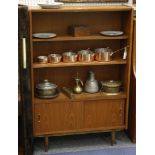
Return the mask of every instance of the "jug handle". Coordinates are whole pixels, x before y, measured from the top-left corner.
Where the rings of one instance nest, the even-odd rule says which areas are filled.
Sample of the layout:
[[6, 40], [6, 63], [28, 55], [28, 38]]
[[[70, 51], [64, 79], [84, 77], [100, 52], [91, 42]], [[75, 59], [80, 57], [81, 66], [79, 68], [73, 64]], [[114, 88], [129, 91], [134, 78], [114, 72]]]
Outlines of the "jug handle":
[[83, 81], [79, 79], [80, 82], [83, 87]]

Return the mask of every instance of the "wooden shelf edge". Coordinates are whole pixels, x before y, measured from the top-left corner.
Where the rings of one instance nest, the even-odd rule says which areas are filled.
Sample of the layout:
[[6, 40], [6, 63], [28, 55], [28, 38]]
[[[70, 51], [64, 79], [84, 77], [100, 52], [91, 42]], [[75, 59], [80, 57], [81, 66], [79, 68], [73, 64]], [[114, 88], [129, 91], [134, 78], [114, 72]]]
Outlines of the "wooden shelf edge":
[[37, 6], [29, 6], [28, 8], [30, 12], [92, 12], [96, 11], [94, 12], [109, 11], [128, 11], [132, 10], [132, 7], [131, 6], [123, 5], [115, 5], [111, 6], [84, 6], [86, 7], [78, 6], [63, 6], [62, 8], [56, 9], [41, 9], [41, 7]]
[[114, 65], [119, 64], [117, 65], [121, 64], [119, 65], [123, 64], [127, 64], [127, 61], [125, 60], [111, 60], [113, 61], [103, 62], [94, 61], [92, 62], [82, 62], [70, 63], [66, 63], [62, 62], [55, 64], [49, 64], [51, 63], [43, 64], [35, 63], [33, 64], [33, 68], [48, 68], [63, 67], [67, 67], [82, 66], [92, 66], [107, 65]]
[[125, 125], [120, 125], [122, 126], [117, 126], [113, 127], [115, 126], [110, 127], [106, 127], [92, 128], [93, 129], [87, 128], [74, 130], [60, 131], [47, 132], [41, 133], [34, 133], [34, 136], [37, 137], [44, 137], [46, 135], [57, 136], [68, 135], [79, 134], [94, 133], [109, 132], [112, 130], [117, 130], [115, 131], [119, 130], [117, 131], [124, 129], [125, 129]]
[[90, 36], [92, 35], [88, 36], [82, 36], [78, 37], [70, 36], [59, 36], [52, 38], [48, 39], [44, 39], [32, 38], [32, 41], [35, 42], [46, 42], [61, 41], [74, 41], [87, 40], [85, 41], [90, 40], [117, 40], [124, 39], [128, 39], [128, 36], [127, 35], [117, 36], [110, 36], [94, 35]]
[[52, 105], [52, 102], [59, 102], [66, 101], [70, 102], [83, 101], [98, 100], [114, 99], [123, 99], [127, 98], [127, 94], [125, 92], [121, 92], [117, 94], [111, 95], [101, 92], [96, 93], [92, 94], [83, 92], [82, 94], [75, 94], [75, 95], [74, 99], [71, 99], [66, 96], [66, 95], [61, 92], [60, 92], [59, 96], [57, 98], [51, 99], [42, 99], [35, 97], [34, 98], [34, 104], [43, 103], [48, 104], [46, 103], [51, 103]]

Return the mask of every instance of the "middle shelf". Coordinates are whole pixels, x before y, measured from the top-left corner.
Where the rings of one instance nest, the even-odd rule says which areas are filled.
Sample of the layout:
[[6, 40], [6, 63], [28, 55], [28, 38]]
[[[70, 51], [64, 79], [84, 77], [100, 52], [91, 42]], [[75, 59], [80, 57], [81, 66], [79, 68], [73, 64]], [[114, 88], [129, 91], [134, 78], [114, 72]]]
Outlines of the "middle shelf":
[[49, 68], [62, 67], [77, 66], [95, 66], [104, 65], [108, 65], [123, 64], [127, 64], [127, 61], [125, 60], [120, 59], [118, 60], [114, 60], [106, 62], [100, 62], [96, 61], [90, 62], [82, 62], [68, 63], [62, 62], [54, 64], [49, 63], [45, 64], [34, 63], [33, 66], [33, 68]]

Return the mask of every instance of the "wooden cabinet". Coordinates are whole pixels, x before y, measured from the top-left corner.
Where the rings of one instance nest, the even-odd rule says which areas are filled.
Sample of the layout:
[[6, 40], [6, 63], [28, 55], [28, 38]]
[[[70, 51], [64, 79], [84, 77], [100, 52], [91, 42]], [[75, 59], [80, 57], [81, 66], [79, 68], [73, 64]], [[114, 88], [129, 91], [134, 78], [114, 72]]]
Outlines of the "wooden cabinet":
[[[96, 7], [64, 7], [60, 9], [48, 9], [30, 8], [29, 12], [30, 22], [31, 57], [31, 66], [32, 98], [33, 120], [33, 136], [44, 136], [64, 134], [70, 134], [92, 132], [100, 132], [118, 130], [127, 128], [128, 118], [130, 74], [132, 38], [132, 20], [133, 12], [131, 7], [125, 6], [100, 6]], [[75, 95], [75, 99], [70, 99], [62, 93], [55, 99], [40, 99], [35, 97], [35, 85], [46, 79], [58, 85], [60, 88], [64, 86], [72, 88], [75, 84], [73, 79], [78, 71], [81, 79], [85, 82], [87, 78], [87, 74], [91, 69], [95, 74], [95, 76], [98, 81], [109, 80], [121, 80], [123, 84], [122, 92], [116, 95], [108, 95], [100, 92], [95, 94], [83, 93], [79, 95]], [[127, 60], [122, 60], [123, 52], [117, 53], [112, 57], [112, 61], [106, 62], [99, 62], [95, 61], [88, 63], [79, 62], [73, 63], [63, 63], [63, 62], [56, 64], [39, 64], [36, 60], [37, 56], [44, 55], [48, 55], [52, 53], [57, 53], [61, 54], [64, 52], [71, 50], [75, 52], [80, 50], [89, 48], [92, 49], [104, 47], [109, 47], [116, 50], [121, 48], [128, 45], [128, 51]], [[87, 25], [91, 32], [89, 36], [74, 37], [68, 34], [68, 28], [73, 25]], [[32, 34], [39, 32], [53, 32], [57, 34], [56, 38], [44, 39], [33, 38]], [[98, 33], [103, 30], [122, 30], [125, 34], [118, 36], [103, 36]]]
[[119, 128], [123, 128], [125, 122], [124, 117], [125, 101], [123, 100], [109, 100], [111, 101], [103, 100], [98, 100], [96, 101], [84, 101], [62, 102], [44, 103], [35, 104], [34, 110], [34, 133], [37, 135], [54, 134], [63, 133], [67, 133], [72, 132], [70, 133], [86, 131], [91, 131], [99, 129], [104, 130], [112, 129], [115, 127]]

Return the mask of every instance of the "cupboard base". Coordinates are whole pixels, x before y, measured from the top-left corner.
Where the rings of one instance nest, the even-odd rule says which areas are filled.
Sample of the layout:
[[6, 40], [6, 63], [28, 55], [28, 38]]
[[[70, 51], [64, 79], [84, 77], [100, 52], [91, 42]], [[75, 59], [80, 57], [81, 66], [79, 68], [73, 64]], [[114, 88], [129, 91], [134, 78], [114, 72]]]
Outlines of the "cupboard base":
[[[48, 148], [49, 148], [49, 137], [54, 135], [46, 135], [46, 136], [44, 136], [44, 150], [45, 152], [48, 152]], [[111, 132], [111, 145], [113, 146], [114, 145], [116, 144], [116, 132], [117, 132], [116, 130], [111, 130], [111, 131], [108, 131], [108, 132]], [[77, 134], [79, 134], [77, 133]], [[107, 132], [107, 131], [106, 132]]]

